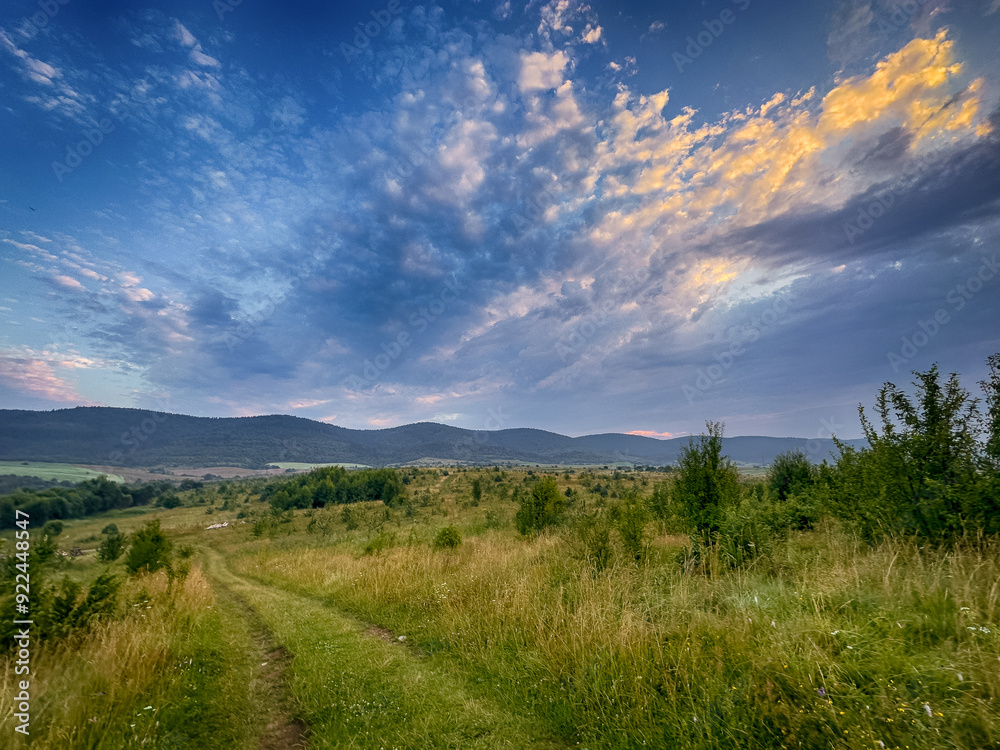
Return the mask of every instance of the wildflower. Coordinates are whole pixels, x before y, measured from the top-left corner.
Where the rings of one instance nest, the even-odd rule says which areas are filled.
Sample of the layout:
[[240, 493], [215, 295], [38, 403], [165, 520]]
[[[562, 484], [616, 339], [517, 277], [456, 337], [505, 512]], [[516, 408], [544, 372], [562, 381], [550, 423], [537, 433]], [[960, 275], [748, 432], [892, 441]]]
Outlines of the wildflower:
[[826, 694], [825, 688], [821, 685], [817, 690], [817, 692], [820, 697], [824, 697]]
[[926, 713], [929, 717], [933, 717], [933, 713], [932, 710], [929, 705], [929, 704], [924, 703], [923, 707]]

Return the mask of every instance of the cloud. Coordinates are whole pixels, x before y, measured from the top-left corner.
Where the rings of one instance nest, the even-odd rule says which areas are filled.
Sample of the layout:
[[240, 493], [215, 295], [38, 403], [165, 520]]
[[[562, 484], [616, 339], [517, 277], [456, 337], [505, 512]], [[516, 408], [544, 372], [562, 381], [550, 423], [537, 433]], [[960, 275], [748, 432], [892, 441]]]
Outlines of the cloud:
[[195, 47], [200, 45], [194, 36], [185, 26], [178, 21], [175, 21], [173, 32], [174, 32], [174, 38], [182, 45], [186, 47]]
[[60, 403], [73, 403], [85, 406], [100, 405], [78, 395], [74, 385], [56, 374], [54, 367], [74, 369], [87, 368], [95, 365], [93, 361], [70, 355], [61, 355], [47, 351], [39, 352], [24, 347], [20, 349], [0, 349], [0, 383], [28, 395]]
[[624, 433], [624, 434], [641, 436], [662, 439], [677, 437], [675, 433], [667, 432], [660, 432], [644, 430], [635, 430]]
[[540, 52], [522, 53], [519, 81], [520, 92], [525, 93], [555, 89], [563, 83], [563, 77], [562, 72], [569, 63], [569, 56], [564, 52], [558, 51], [551, 54]]

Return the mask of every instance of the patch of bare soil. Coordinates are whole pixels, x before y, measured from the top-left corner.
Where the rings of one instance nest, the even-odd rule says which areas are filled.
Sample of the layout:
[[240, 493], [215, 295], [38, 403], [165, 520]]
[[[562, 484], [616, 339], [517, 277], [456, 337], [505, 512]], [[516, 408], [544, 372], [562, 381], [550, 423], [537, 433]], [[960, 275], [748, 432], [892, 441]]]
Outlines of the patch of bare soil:
[[278, 643], [256, 612], [244, 599], [219, 582], [215, 581], [217, 593], [229, 600], [240, 610], [250, 623], [253, 631], [253, 641], [259, 664], [252, 679], [256, 684], [256, 690], [264, 693], [262, 704], [268, 707], [265, 728], [259, 739], [258, 750], [291, 750], [305, 748], [308, 734], [308, 726], [294, 715], [291, 694], [288, 684], [288, 673], [292, 660], [292, 654]]
[[370, 625], [365, 631], [366, 636], [378, 638], [388, 643], [400, 644], [397, 637], [391, 630], [375, 625]]

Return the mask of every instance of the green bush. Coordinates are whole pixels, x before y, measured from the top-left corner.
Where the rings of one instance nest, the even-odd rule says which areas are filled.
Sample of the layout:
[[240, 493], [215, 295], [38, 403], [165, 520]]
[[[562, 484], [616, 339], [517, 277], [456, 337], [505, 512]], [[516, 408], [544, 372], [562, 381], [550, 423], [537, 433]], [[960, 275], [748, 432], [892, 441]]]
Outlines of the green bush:
[[559, 491], [555, 479], [551, 477], [544, 477], [532, 486], [530, 493], [523, 495], [519, 498], [520, 506], [515, 517], [515, 524], [519, 532], [523, 535], [540, 531], [559, 522], [565, 513], [565, 498]]
[[[97, 554], [97, 558], [100, 562], [109, 563], [113, 562], [121, 556], [125, 549], [127, 542], [125, 535], [118, 532], [117, 527], [112, 524], [102, 532], [104, 537], [98, 547]], [[112, 532], [107, 531], [108, 528], [114, 528]]]
[[172, 544], [160, 527], [160, 520], [146, 522], [144, 527], [132, 535], [131, 546], [125, 558], [125, 566], [129, 573], [134, 575], [140, 572], [154, 572], [162, 568], [170, 569], [170, 555]]
[[807, 488], [812, 484], [815, 473], [814, 468], [804, 453], [798, 450], [781, 453], [775, 457], [768, 471], [767, 478], [768, 485], [777, 500], [786, 501], [790, 496]]
[[[875, 409], [880, 425], [871, 423], [862, 405], [858, 410], [869, 448], [855, 449], [838, 442], [840, 454], [832, 477], [830, 495], [834, 511], [869, 542], [888, 535], [911, 535], [936, 543], [950, 543], [964, 532], [979, 531], [990, 533], [1000, 530], [1000, 501], [997, 476], [990, 454], [992, 436], [996, 431], [996, 403], [1000, 389], [1000, 357], [991, 357], [992, 380], [983, 383], [988, 411], [985, 419], [954, 373], [941, 385], [937, 365], [925, 372], [914, 372], [916, 395], [912, 398], [892, 383], [885, 383], [877, 395]], [[978, 440], [985, 433], [986, 441]]]
[[672, 503], [689, 528], [708, 538], [720, 530], [725, 509], [738, 501], [740, 491], [738, 470], [728, 458], [721, 455], [723, 427], [721, 423], [707, 422], [708, 435], [701, 435], [697, 443], [692, 439], [687, 447], [683, 447], [678, 462], [678, 469], [672, 490]]
[[453, 526], [447, 526], [440, 529], [435, 538], [433, 547], [436, 549], [455, 549], [462, 545], [462, 536], [459, 530]]
[[647, 509], [638, 499], [633, 497], [627, 500], [621, 505], [616, 523], [616, 527], [619, 533], [625, 553], [636, 562], [644, 562], [648, 556], [649, 544], [645, 531], [646, 526], [649, 520], [649, 513]]

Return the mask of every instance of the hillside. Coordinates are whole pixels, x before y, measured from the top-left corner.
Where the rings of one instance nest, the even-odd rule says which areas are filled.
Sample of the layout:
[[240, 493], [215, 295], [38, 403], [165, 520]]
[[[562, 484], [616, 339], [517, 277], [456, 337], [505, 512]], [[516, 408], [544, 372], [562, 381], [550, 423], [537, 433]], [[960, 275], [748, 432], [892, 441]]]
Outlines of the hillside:
[[[546, 464], [609, 464], [617, 462], [664, 465], [674, 462], [688, 438], [663, 440], [613, 433], [572, 438], [543, 430], [522, 428], [480, 432], [434, 423], [419, 423], [378, 430], [353, 430], [298, 417], [282, 415], [227, 418], [208, 418], [113, 407], [79, 407], [52, 411], [0, 410], [0, 460], [46, 461], [117, 466], [235, 466], [258, 469], [270, 462], [348, 462], [378, 466], [402, 464], [427, 458], [474, 463], [524, 462]], [[800, 448], [818, 463], [836, 449], [832, 441], [749, 436], [725, 438], [725, 450], [734, 461], [746, 464], [768, 464], [779, 452]]]

